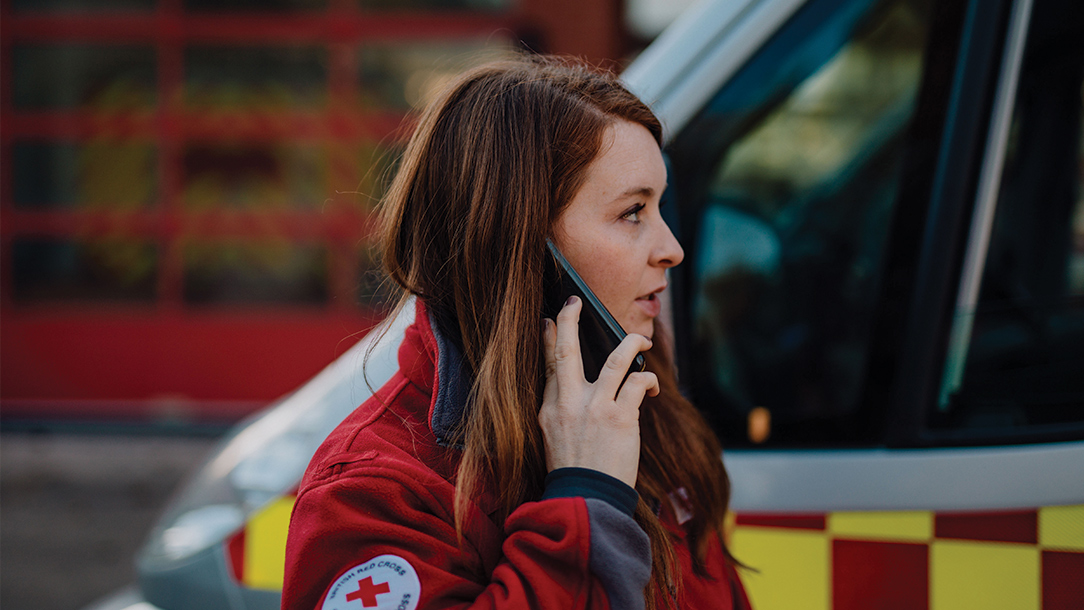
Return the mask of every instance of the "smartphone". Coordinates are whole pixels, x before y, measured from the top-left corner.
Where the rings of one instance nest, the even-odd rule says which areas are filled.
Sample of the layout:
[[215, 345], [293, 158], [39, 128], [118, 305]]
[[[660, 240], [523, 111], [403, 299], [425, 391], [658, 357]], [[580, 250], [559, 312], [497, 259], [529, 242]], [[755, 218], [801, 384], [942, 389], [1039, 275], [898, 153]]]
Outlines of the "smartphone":
[[[547, 240], [546, 272], [544, 278], [544, 316], [555, 319], [569, 297], [574, 295], [580, 298], [582, 305], [579, 321], [579, 336], [585, 379], [590, 382], [596, 381], [608, 357], [627, 334], [571, 265], [551, 240]], [[643, 354], [639, 352], [624, 377], [634, 372], [644, 371], [646, 364]]]

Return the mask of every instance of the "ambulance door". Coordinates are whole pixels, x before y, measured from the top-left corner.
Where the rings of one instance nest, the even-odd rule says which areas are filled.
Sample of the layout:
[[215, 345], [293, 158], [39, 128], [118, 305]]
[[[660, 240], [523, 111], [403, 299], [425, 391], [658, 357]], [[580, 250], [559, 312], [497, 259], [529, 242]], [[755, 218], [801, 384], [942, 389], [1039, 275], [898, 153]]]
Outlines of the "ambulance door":
[[1072, 0], [811, 0], [745, 3], [749, 16], [770, 4], [786, 11], [769, 32], [763, 19], [736, 19], [720, 45], [757, 40], [744, 54], [699, 52], [666, 89], [686, 93], [724, 74], [691, 112], [690, 96], [659, 91], [654, 101], [668, 126], [672, 222], [685, 247], [686, 261], [673, 271], [673, 322], [682, 384], [724, 440], [724, 455], [733, 483], [731, 546], [738, 558], [758, 571], [743, 575], [756, 608], [1084, 608], [1084, 317], [1084, 239], [1082, 99], [1084, 25]]

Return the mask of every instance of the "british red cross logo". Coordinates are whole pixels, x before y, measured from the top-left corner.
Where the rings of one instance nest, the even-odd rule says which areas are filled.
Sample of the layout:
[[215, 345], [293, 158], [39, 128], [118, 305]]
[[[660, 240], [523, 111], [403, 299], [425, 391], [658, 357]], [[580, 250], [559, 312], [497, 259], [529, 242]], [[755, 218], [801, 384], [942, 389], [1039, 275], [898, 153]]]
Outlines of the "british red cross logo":
[[390, 592], [389, 584], [385, 582], [378, 585], [374, 585], [372, 575], [360, 581], [358, 591], [353, 592], [346, 595], [346, 601], [351, 601], [360, 599], [364, 607], [369, 608], [377, 606], [377, 595]]

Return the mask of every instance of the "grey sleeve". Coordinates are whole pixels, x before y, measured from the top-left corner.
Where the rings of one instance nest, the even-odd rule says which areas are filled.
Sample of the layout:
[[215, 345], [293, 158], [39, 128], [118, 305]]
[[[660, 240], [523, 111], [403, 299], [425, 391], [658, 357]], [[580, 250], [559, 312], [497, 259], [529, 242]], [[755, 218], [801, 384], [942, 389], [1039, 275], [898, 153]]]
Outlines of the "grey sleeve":
[[609, 599], [611, 608], [615, 610], [641, 610], [645, 607], [644, 590], [650, 578], [652, 565], [650, 542], [648, 536], [632, 518], [602, 499], [586, 498], [590, 527], [590, 554], [589, 563], [591, 571], [601, 581]]

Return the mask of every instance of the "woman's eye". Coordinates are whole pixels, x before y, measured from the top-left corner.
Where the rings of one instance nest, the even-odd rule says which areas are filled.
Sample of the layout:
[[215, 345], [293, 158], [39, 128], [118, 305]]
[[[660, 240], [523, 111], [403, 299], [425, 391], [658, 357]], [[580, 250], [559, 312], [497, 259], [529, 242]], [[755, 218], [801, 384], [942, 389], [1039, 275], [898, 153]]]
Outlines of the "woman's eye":
[[639, 213], [643, 210], [645, 206], [641, 204], [639, 204], [622, 215], [622, 218], [634, 222], [639, 222]]

